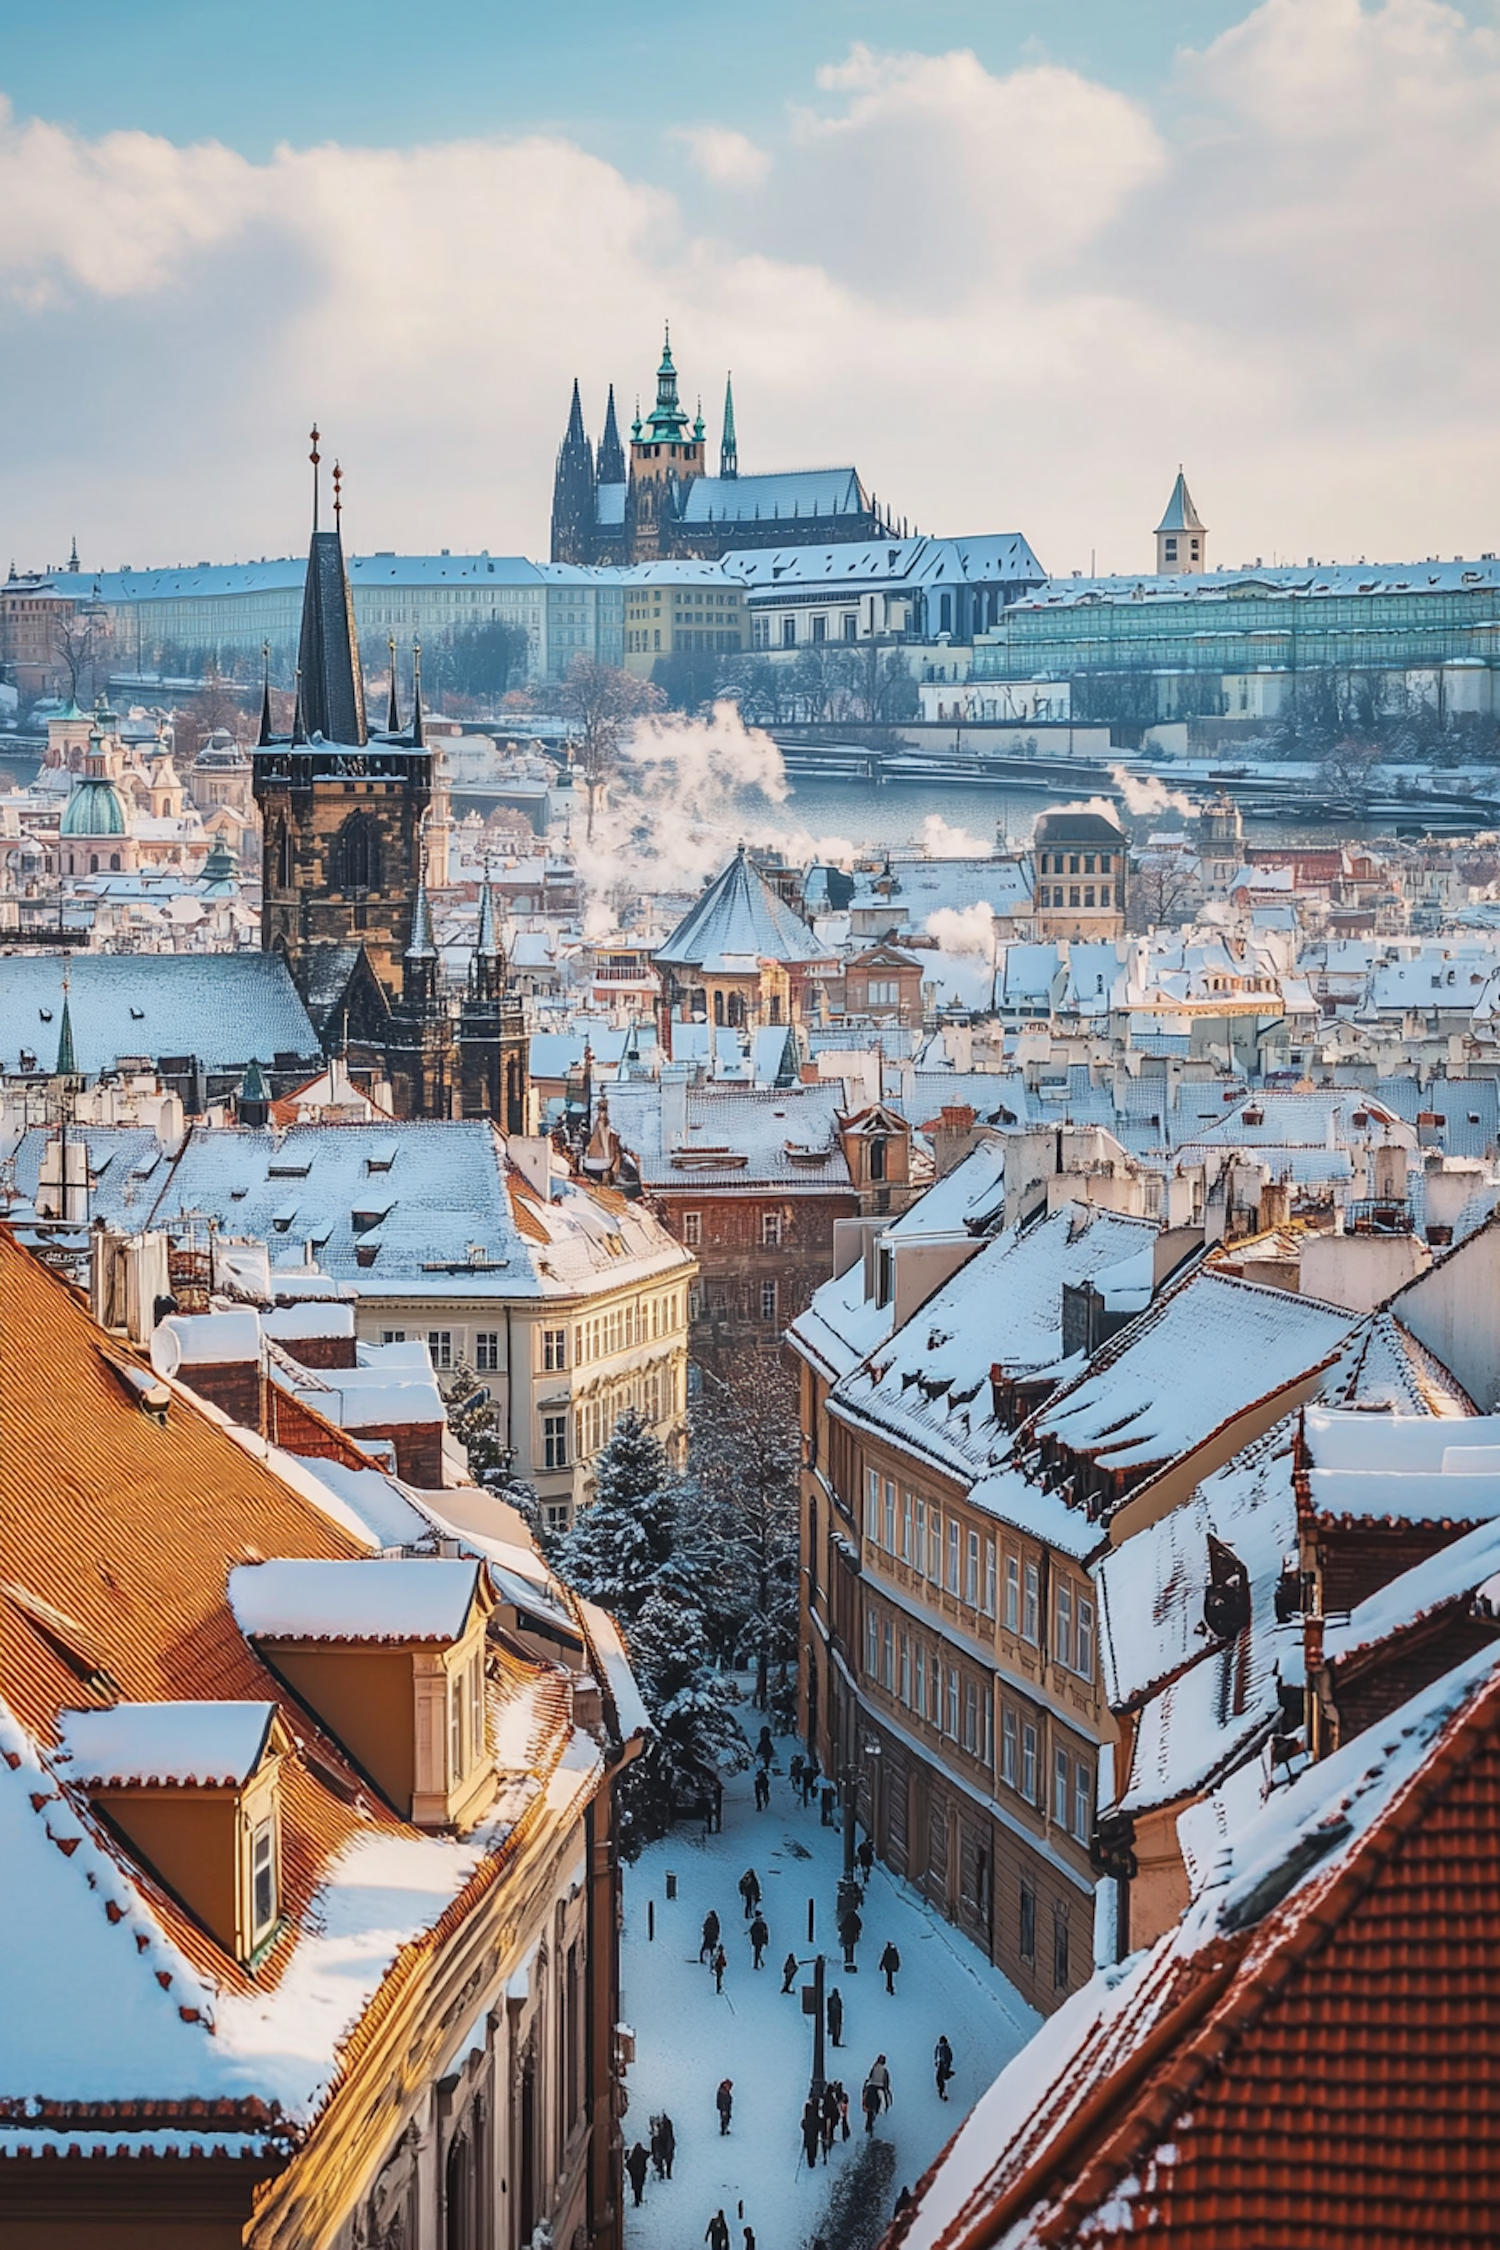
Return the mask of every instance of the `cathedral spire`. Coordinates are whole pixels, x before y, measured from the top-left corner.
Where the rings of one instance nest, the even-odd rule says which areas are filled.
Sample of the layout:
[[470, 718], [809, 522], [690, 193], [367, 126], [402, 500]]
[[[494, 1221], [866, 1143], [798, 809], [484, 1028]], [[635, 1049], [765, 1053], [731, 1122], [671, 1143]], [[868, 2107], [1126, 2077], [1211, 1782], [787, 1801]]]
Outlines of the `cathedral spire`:
[[726, 378], [721, 449], [720, 476], [722, 480], [735, 480], [738, 474], [737, 459], [737, 446], [731, 373]]
[[[332, 531], [319, 530], [319, 433], [314, 426], [310, 459], [313, 466], [313, 525], [305, 583], [299, 649], [301, 723], [307, 736], [360, 748], [367, 742], [365, 705], [351, 592], [346, 571], [338, 515]], [[336, 486], [336, 498], [341, 510], [341, 495]]]
[[616, 412], [615, 394], [612, 383], [609, 388], [605, 424], [596, 455], [597, 482], [601, 485], [626, 483], [626, 469], [623, 448], [619, 435]]
[[430, 907], [425, 880], [425, 867], [419, 863], [418, 877], [413, 906], [411, 937], [403, 955], [407, 961], [436, 961], [437, 955]]
[[551, 560], [578, 563], [587, 563], [594, 516], [594, 458], [584, 425], [579, 384], [575, 376], [565, 434], [556, 459], [551, 524]]
[[270, 689], [270, 644], [267, 640], [262, 646], [263, 668], [263, 689], [257, 746], [264, 749], [272, 742], [273, 734]]
[[648, 421], [647, 434], [651, 442], [684, 443], [688, 419], [678, 400], [677, 374], [672, 357], [669, 325], [665, 331], [662, 357], [657, 373], [657, 403]]
[[470, 989], [472, 1000], [482, 1004], [494, 1004], [502, 998], [505, 976], [505, 957], [500, 931], [500, 911], [487, 866], [480, 892], [478, 925], [470, 972]]
[[425, 747], [421, 685], [421, 644], [419, 639], [413, 639], [413, 708], [410, 732], [410, 740], [413, 747], [419, 748]]
[[397, 661], [395, 636], [388, 636], [389, 674], [388, 701], [386, 727], [388, 733], [394, 735], [401, 731], [397, 684]]

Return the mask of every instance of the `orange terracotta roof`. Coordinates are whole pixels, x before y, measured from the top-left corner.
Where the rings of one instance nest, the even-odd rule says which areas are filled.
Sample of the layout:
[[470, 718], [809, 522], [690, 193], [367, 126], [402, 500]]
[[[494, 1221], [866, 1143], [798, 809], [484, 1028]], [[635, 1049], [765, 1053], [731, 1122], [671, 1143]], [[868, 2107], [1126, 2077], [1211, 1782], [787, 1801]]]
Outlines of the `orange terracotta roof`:
[[[1245, 1930], [1228, 1917], [1201, 1946], [1163, 1939], [1113, 2015], [1105, 2003], [1009, 2145], [978, 2153], [987, 2165], [948, 2223], [922, 2224], [922, 2204], [944, 2186], [941, 2159], [896, 2235], [949, 2250], [1050, 2245], [1125, 2250], [1156, 2243], [1211, 2250], [1326, 2250], [1331, 2241], [1389, 2250], [1420, 2244], [1493, 2245], [1500, 2211], [1500, 1900], [1493, 1876], [1500, 1845], [1500, 1671], [1493, 1668], [1348, 1852]], [[1377, 1764], [1397, 1726], [1390, 1721], [1368, 1739]]]
[[506, 1177], [515, 1224], [522, 1236], [533, 1241], [550, 1244], [552, 1237], [539, 1215], [541, 1200], [527, 1181], [512, 1169]]

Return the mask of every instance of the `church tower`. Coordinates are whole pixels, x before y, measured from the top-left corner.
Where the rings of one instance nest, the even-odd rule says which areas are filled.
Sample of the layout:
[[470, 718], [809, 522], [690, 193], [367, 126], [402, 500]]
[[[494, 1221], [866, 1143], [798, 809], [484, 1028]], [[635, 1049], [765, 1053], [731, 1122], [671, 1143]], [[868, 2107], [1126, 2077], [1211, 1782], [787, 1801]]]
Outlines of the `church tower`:
[[595, 513], [595, 476], [593, 452], [584, 427], [578, 381], [575, 377], [567, 428], [557, 456], [554, 480], [551, 531], [551, 560], [580, 564], [590, 563]]
[[638, 412], [632, 427], [631, 482], [632, 560], [648, 560], [673, 553], [672, 533], [687, 486], [704, 474], [704, 430], [701, 413], [692, 427], [678, 396], [678, 377], [672, 357], [669, 328], [665, 334], [662, 358], [657, 373], [657, 402], [644, 424]]
[[1180, 466], [1166, 511], [1156, 530], [1156, 571], [1158, 575], [1185, 575], [1207, 571], [1207, 528], [1197, 513]]
[[460, 1111], [464, 1117], [492, 1117], [506, 1134], [525, 1135], [529, 1132], [527, 1091], [529, 1080], [528, 1038], [522, 1004], [507, 993], [507, 963], [501, 942], [499, 908], [488, 876], [481, 887], [478, 931], [470, 968], [468, 988], [460, 1013], [458, 1038]]
[[424, 874], [419, 871], [413, 907], [411, 933], [403, 956], [401, 993], [392, 1011], [386, 1047], [387, 1070], [397, 1115], [412, 1118], [447, 1118], [452, 1112], [450, 1080], [451, 1028], [440, 987], [440, 960], [435, 940]]
[[726, 383], [721, 443], [720, 480], [732, 481], [738, 478], [737, 446], [732, 385], [732, 375], [726, 377]]
[[318, 435], [313, 431], [314, 509], [303, 605], [293, 724], [289, 737], [272, 736], [267, 688], [252, 782], [264, 832], [262, 946], [282, 953], [326, 1046], [343, 1035], [379, 1038], [388, 1008], [401, 991], [422, 862], [422, 821], [431, 795], [432, 769], [417, 710], [405, 732], [369, 733], [352, 602], [341, 539], [341, 474], [334, 466], [334, 529], [318, 527]]

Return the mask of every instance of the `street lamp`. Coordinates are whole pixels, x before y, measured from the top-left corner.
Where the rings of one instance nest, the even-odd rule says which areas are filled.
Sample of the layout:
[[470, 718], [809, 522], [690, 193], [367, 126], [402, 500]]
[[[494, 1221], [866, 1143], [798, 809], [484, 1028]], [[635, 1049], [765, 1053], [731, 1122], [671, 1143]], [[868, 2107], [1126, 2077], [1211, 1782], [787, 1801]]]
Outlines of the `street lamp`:
[[[843, 1880], [845, 1885], [852, 1884], [855, 1878], [855, 1835], [859, 1774], [858, 1757], [877, 1759], [881, 1755], [880, 1744], [871, 1738], [865, 1737], [860, 1740], [856, 1754], [844, 1767], [841, 1779], [844, 1793], [843, 1856]], [[846, 1893], [841, 1891], [841, 1913]]]

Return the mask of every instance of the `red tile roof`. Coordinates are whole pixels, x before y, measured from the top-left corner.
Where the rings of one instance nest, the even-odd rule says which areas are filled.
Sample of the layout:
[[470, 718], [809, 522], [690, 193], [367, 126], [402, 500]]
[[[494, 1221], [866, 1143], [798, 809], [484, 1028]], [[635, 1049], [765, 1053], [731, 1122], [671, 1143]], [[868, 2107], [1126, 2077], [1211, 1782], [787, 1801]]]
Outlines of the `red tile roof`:
[[[1128, 2250], [1155, 2243], [1210, 2250], [1326, 2250], [1334, 2242], [1391, 2250], [1416, 2244], [1493, 2245], [1500, 2236], [1500, 1976], [1500, 1670], [1492, 1666], [1355, 1842], [1245, 1928], [1224, 1914], [1196, 1945], [1174, 1931], [1110, 2000], [1078, 1996], [1080, 2037], [1008, 2147], [960, 2142], [938, 2161], [896, 2237], [939, 2250], [1016, 2250], [1030, 2244]], [[1374, 1766], [1390, 1746], [1390, 1725], [1368, 1738]]]

